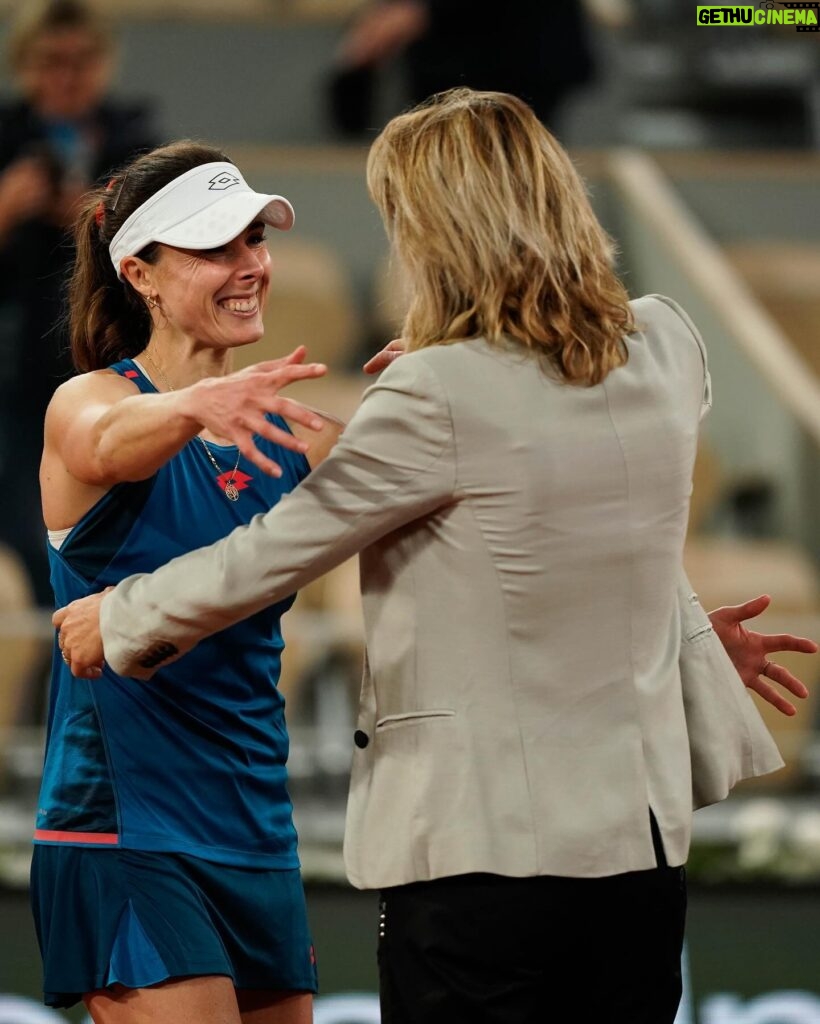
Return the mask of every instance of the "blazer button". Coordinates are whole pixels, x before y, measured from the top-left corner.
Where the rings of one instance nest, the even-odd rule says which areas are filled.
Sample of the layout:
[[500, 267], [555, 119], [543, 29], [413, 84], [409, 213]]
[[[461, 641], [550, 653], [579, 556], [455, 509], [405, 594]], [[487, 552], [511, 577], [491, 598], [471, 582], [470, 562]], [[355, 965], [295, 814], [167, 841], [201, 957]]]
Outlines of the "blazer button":
[[367, 747], [369, 743], [369, 737], [363, 730], [356, 730], [353, 737], [355, 745], [362, 750]]

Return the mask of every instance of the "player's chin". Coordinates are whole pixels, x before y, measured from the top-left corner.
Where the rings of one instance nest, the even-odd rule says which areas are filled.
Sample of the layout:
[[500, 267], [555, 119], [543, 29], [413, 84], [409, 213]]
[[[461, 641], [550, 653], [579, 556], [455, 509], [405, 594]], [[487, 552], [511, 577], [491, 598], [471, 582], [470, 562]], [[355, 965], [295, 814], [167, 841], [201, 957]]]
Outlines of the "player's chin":
[[259, 323], [247, 323], [240, 328], [232, 331], [226, 341], [231, 348], [238, 348], [251, 345], [261, 340], [264, 334], [264, 328], [260, 318]]

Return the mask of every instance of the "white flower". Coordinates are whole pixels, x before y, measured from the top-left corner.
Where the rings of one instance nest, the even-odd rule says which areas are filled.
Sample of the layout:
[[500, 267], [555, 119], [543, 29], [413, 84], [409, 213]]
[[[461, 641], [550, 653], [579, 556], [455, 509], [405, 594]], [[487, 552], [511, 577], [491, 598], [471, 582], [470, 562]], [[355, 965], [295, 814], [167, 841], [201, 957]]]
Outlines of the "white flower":
[[793, 821], [789, 830], [789, 848], [794, 864], [794, 873], [802, 877], [816, 877], [820, 872], [820, 811], [811, 810], [798, 815]]
[[790, 832], [790, 839], [793, 845], [808, 852], [814, 851], [820, 860], [820, 810], [811, 810], [798, 815], [793, 822]]
[[777, 800], [764, 798], [750, 801], [733, 816], [732, 827], [738, 842], [738, 861], [741, 867], [752, 870], [775, 865], [780, 857], [788, 815], [782, 804]]

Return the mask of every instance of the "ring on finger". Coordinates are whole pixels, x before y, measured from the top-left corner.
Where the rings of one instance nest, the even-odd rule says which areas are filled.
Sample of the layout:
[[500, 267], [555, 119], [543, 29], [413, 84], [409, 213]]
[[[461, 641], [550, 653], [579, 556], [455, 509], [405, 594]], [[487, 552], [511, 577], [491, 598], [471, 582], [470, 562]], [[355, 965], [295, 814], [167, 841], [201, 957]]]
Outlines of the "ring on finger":
[[67, 653], [63, 650], [61, 651], [62, 659], [66, 665], [70, 665], [70, 658]]
[[772, 664], [770, 660], [766, 660], [763, 666], [760, 671], [760, 675], [767, 675], [768, 671]]

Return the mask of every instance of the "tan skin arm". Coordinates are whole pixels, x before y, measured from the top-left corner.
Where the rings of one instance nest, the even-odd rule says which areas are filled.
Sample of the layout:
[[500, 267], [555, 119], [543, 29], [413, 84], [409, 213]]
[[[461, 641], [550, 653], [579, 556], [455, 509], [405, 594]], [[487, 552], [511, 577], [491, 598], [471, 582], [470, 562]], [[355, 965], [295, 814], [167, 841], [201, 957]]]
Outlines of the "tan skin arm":
[[[294, 380], [320, 376], [326, 371], [322, 364], [302, 364], [304, 348], [283, 359], [270, 361], [224, 377], [208, 378], [174, 392], [143, 396], [131, 382], [110, 371], [98, 371], [75, 378], [60, 387], [51, 402], [46, 417], [44, 454], [40, 470], [44, 517], [49, 530], [72, 527], [114, 483], [146, 479], [203, 429], [238, 445], [244, 456], [261, 470], [277, 477], [282, 469], [258, 450], [252, 440], [256, 434], [292, 450], [305, 452], [313, 465], [309, 437], [314, 431], [321, 437], [328, 421], [298, 402], [278, 396], [279, 389]], [[300, 438], [268, 422], [265, 412], [277, 412], [304, 432]], [[326, 443], [320, 440], [315, 445], [317, 455]]]
[[[786, 650], [810, 654], [817, 652], [818, 646], [814, 641], [788, 634], [768, 635], [748, 630], [743, 623], [760, 614], [769, 604], [768, 596], [762, 596], [743, 605], [718, 609], [709, 614], [714, 629], [730, 657], [743, 682], [785, 715], [795, 715], [796, 708], [772, 686], [770, 680], [777, 683], [798, 698], [806, 698], [808, 691], [804, 684], [783, 667], [769, 661], [767, 655]], [[61, 645], [67, 657], [71, 652], [71, 671], [79, 677], [97, 678], [101, 673], [103, 654], [99, 625], [99, 606], [104, 594], [96, 594], [72, 604], [55, 612], [52, 622], [61, 632]], [[306, 455], [311, 466], [317, 466], [331, 450], [344, 426], [341, 420], [320, 413], [323, 420], [321, 429], [313, 433], [296, 423], [289, 423], [296, 436], [308, 444]], [[379, 373], [406, 349], [401, 339], [395, 339], [364, 365], [365, 372], [372, 375]]]
[[[44, 519], [49, 530], [64, 529], [74, 525], [115, 483], [146, 478], [197, 433], [198, 427], [173, 411], [178, 404], [173, 395], [140, 396], [138, 389], [129, 381], [110, 371], [98, 371], [69, 380], [56, 391], [46, 413], [44, 446], [40, 475]], [[111, 459], [108, 452], [116, 448], [110, 443], [106, 426], [112, 426], [113, 435], [124, 420], [130, 420], [132, 411], [136, 438], [140, 427], [145, 430], [142, 452], [126, 451], [122, 459]]]

